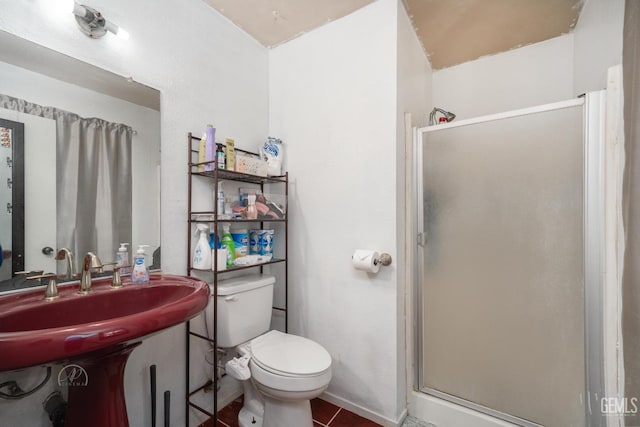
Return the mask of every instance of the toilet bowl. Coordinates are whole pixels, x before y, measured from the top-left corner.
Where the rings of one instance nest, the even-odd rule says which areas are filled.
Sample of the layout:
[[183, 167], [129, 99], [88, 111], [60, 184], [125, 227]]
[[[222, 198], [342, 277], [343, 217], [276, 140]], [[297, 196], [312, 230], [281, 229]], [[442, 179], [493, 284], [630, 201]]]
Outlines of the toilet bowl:
[[313, 427], [310, 400], [319, 396], [327, 387], [331, 379], [331, 357], [323, 347], [311, 340], [273, 330], [251, 341], [250, 346], [251, 355], [250, 366], [252, 382], [264, 399], [263, 427], [294, 426]]
[[[244, 405], [239, 415], [239, 426], [244, 427], [313, 427], [310, 400], [318, 396], [327, 388], [331, 378], [331, 356], [321, 345], [309, 339], [275, 330], [268, 331], [271, 315], [274, 277], [266, 275], [252, 275], [218, 282], [218, 307], [217, 332], [218, 346], [224, 348], [234, 348], [239, 355], [251, 357], [249, 363], [250, 379], [243, 380], [244, 394]], [[211, 303], [205, 314], [206, 322], [211, 325], [213, 318], [213, 308]]]

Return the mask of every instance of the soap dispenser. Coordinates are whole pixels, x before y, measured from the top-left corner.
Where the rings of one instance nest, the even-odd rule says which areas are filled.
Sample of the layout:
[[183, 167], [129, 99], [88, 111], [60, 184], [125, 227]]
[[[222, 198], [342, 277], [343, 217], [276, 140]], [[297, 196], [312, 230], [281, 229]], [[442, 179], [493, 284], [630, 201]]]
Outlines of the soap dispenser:
[[120, 274], [129, 274], [129, 255], [127, 245], [128, 247], [129, 243], [120, 243], [120, 247], [116, 254], [116, 266], [120, 266]]
[[131, 275], [131, 280], [133, 284], [149, 284], [149, 273], [145, 263], [145, 256], [146, 254], [144, 250], [145, 247], [149, 247], [149, 245], [139, 245], [138, 249], [134, 258], [134, 264], [133, 269]]

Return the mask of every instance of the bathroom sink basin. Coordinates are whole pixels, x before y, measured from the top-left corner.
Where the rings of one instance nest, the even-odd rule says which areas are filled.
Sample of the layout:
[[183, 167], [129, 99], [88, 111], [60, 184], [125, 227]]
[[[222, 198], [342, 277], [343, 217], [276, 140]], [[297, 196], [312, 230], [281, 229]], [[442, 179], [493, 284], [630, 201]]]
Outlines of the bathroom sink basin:
[[209, 287], [205, 282], [192, 278], [163, 274], [153, 274], [149, 285], [132, 285], [129, 278], [123, 278], [124, 287], [112, 290], [109, 278], [93, 280], [92, 292], [87, 295], [78, 295], [79, 284], [70, 284], [59, 288], [60, 297], [53, 301], [43, 301], [44, 290], [40, 289], [0, 297], [0, 371], [12, 370], [62, 360], [68, 360], [111, 349], [183, 322], [195, 316], [205, 308], [209, 298]]

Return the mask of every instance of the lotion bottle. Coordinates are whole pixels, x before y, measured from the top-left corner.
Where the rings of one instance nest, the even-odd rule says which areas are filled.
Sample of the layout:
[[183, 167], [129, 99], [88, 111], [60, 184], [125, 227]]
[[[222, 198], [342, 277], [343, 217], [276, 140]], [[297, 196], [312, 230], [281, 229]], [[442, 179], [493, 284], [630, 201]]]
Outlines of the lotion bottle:
[[145, 247], [149, 247], [149, 245], [139, 245], [138, 249], [134, 258], [134, 264], [133, 269], [131, 275], [131, 280], [133, 284], [149, 284], [149, 273], [145, 261], [145, 256], [146, 254], [144, 250]]
[[129, 243], [120, 243], [120, 247], [116, 255], [116, 265], [120, 267], [120, 274], [127, 274], [130, 272], [129, 265], [129, 255], [127, 245], [128, 247]]

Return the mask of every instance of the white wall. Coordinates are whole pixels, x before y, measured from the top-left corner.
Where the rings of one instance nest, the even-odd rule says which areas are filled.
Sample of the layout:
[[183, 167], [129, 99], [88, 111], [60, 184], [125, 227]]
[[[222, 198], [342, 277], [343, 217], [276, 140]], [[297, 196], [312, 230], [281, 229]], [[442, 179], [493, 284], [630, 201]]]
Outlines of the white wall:
[[503, 53], [485, 57], [445, 69], [434, 71], [433, 76], [433, 105], [455, 113], [457, 120], [569, 99], [577, 95], [573, 91], [573, 35], [569, 34]]
[[[161, 161], [162, 165], [161, 238], [164, 271], [186, 274], [187, 162], [186, 134], [190, 131], [201, 132], [207, 123], [214, 123], [221, 137], [234, 136], [239, 148], [255, 149], [257, 143], [263, 141], [268, 129], [268, 51], [201, 0], [185, 0], [178, 3], [168, 0], [133, 2], [125, 0], [94, 0], [91, 6], [99, 10], [110, 20], [126, 29], [132, 37], [126, 42], [108, 34], [100, 40], [92, 40], [80, 33], [71, 13], [65, 11], [66, 1], [38, 0], [23, 2], [0, 0], [0, 29], [4, 30], [123, 76], [132, 76], [135, 80], [161, 90]], [[131, 356], [125, 374], [126, 396], [131, 426], [150, 425], [148, 365], [155, 363], [158, 367], [158, 391], [171, 390], [172, 402], [172, 426], [184, 425], [184, 326], [179, 325], [146, 340]], [[192, 376], [192, 384], [204, 382], [205, 366], [200, 366]], [[158, 419], [162, 420], [162, 405], [158, 406]]]
[[609, 67], [622, 63], [622, 35], [625, 4], [624, 0], [585, 0], [580, 16], [574, 31], [574, 94], [578, 95], [583, 93], [605, 89], [607, 85], [607, 71]]
[[290, 198], [290, 331], [311, 338], [325, 347], [331, 353], [333, 376], [326, 397], [353, 409], [359, 409], [383, 422], [396, 422], [405, 405], [398, 402], [400, 394], [404, 398], [404, 373], [398, 375], [398, 366], [404, 363], [404, 355], [398, 353], [400, 318], [397, 307], [399, 266], [396, 262], [376, 275], [355, 271], [350, 265], [352, 252], [359, 247], [389, 252], [395, 259], [402, 250], [398, 248], [396, 200], [398, 163], [396, 124], [397, 102], [397, 0], [379, 0], [350, 15], [315, 30], [270, 51], [269, 83], [270, 93], [270, 134], [282, 138], [286, 145], [286, 160], [291, 179]]
[[[149, 244], [153, 251], [160, 243], [160, 218], [159, 205], [160, 197], [157, 167], [160, 163], [160, 112], [55, 79], [0, 61], [0, 93], [45, 106], [51, 106], [74, 113], [86, 118], [97, 117], [110, 122], [127, 124], [137, 131], [132, 140], [132, 180], [133, 184], [132, 199], [132, 212], [133, 240], [133, 244]], [[115, 260], [115, 254], [98, 254], [103, 261]], [[55, 168], [55, 150], [54, 155], [50, 160]], [[48, 246], [55, 247], [55, 241]]]

